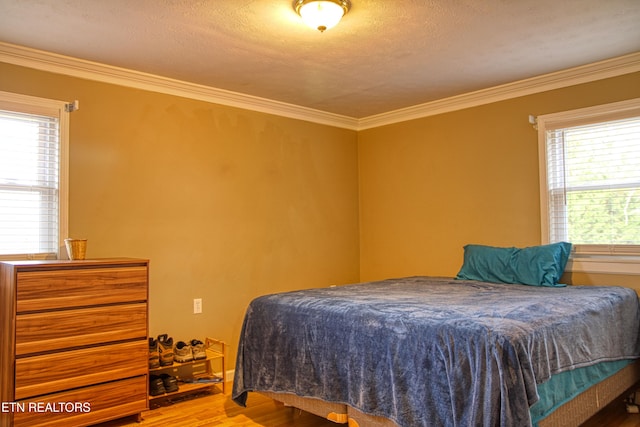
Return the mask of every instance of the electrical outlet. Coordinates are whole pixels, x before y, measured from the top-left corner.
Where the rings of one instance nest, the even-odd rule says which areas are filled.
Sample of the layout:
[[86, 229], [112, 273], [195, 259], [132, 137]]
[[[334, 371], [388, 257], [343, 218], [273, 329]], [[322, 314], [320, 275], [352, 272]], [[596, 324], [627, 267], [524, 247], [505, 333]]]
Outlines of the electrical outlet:
[[201, 298], [197, 298], [193, 300], [193, 312], [194, 314], [198, 314], [202, 313], [202, 300]]

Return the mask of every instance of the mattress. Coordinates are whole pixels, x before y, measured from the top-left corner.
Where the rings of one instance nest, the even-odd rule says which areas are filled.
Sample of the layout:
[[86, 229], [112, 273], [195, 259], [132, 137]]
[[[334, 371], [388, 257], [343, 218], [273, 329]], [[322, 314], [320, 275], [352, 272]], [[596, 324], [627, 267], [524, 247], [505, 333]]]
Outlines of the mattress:
[[637, 358], [639, 354], [638, 329], [640, 322], [637, 295], [629, 289], [614, 287], [583, 287], [549, 288], [436, 278], [416, 277], [338, 287], [292, 292], [256, 298], [248, 308], [239, 345], [233, 399], [243, 406], [249, 391], [284, 393], [344, 405], [365, 415], [392, 420], [400, 426], [441, 425], [531, 425], [530, 407], [539, 400], [538, 387], [556, 374], [606, 362]]

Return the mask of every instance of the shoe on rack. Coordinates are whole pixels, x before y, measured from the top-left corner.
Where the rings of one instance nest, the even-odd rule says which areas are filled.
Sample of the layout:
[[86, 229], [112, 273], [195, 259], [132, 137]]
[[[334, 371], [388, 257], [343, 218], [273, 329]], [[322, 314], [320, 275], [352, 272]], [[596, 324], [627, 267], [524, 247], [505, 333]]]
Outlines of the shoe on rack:
[[160, 367], [160, 362], [158, 346], [158, 341], [155, 339], [150, 337], [148, 340], [149, 344], [149, 368], [152, 369]]
[[158, 376], [154, 375], [150, 375], [149, 386], [149, 394], [152, 396], [156, 396], [161, 395], [166, 393], [166, 389], [165, 389], [163, 380]]
[[163, 383], [164, 388], [168, 394], [169, 393], [174, 392], [179, 390], [177, 378], [174, 376], [165, 373], [160, 375], [160, 377]]
[[190, 345], [182, 341], [178, 341], [175, 346], [174, 351], [174, 359], [176, 362], [183, 363], [192, 361], [193, 357], [192, 350]]
[[160, 366], [168, 366], [172, 365], [174, 360], [173, 345], [173, 338], [168, 336], [167, 334], [162, 334], [157, 337], [159, 352], [159, 358]]
[[202, 360], [207, 358], [207, 355], [205, 349], [204, 343], [201, 341], [196, 339], [192, 339], [190, 343], [194, 360]]

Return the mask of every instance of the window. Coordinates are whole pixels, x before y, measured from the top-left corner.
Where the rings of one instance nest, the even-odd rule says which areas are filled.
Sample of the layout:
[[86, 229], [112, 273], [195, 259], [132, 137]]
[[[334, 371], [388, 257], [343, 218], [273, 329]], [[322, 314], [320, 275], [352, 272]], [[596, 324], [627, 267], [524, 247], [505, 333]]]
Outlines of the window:
[[68, 136], [68, 113], [64, 102], [0, 92], [0, 259], [56, 259], [67, 233], [67, 158]]
[[640, 263], [640, 237], [640, 98], [629, 101], [541, 116], [537, 120], [539, 141], [542, 221], [542, 239], [545, 243], [563, 241], [568, 241], [574, 244], [574, 259], [587, 258], [614, 261], [635, 262]]

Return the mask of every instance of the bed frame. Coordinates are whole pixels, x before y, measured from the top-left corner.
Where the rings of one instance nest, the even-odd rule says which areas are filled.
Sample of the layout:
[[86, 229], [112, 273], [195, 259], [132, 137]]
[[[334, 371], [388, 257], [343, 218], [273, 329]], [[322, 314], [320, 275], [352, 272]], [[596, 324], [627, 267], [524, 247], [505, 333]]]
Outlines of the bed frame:
[[[640, 359], [608, 378], [586, 390], [557, 409], [539, 423], [540, 427], [578, 426], [590, 418], [607, 405], [630, 389], [640, 381]], [[396, 423], [386, 418], [365, 414], [345, 404], [326, 402], [319, 399], [308, 397], [302, 397], [288, 393], [260, 392], [261, 394], [280, 402], [288, 406], [294, 407], [317, 415], [339, 424], [346, 424], [350, 427], [398, 427]]]

